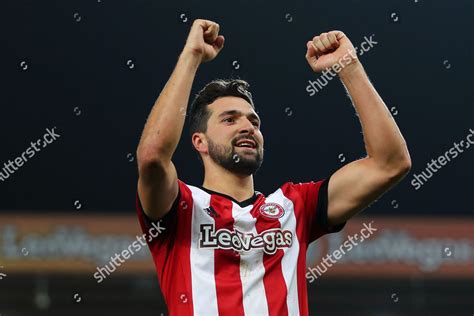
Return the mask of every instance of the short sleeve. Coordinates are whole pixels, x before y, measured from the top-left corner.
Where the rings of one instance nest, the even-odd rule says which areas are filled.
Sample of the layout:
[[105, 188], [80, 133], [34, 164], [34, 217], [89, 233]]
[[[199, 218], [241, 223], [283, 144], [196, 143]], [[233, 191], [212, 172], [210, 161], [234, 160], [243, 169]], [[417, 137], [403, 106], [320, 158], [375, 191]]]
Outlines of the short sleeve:
[[303, 213], [303, 217], [308, 225], [308, 243], [313, 241], [328, 233], [335, 233], [342, 230], [346, 223], [344, 223], [334, 226], [328, 224], [328, 187], [330, 176], [325, 179], [316, 182], [312, 181], [304, 183], [293, 184], [292, 188], [298, 192], [298, 195], [301, 199], [301, 204], [298, 205]]
[[[136, 209], [140, 225], [145, 237], [148, 244], [162, 244], [164, 240], [168, 239], [173, 236], [176, 230], [177, 224], [177, 213], [180, 199], [182, 195], [180, 186], [178, 184], [178, 193], [168, 213], [161, 219], [156, 221], [152, 219], [147, 216], [144, 210], [137, 189], [136, 196]], [[156, 231], [160, 232], [157, 236], [153, 237], [152, 232], [156, 235]], [[178, 179], [178, 183], [180, 182]]]
[[328, 220], [328, 186], [330, 178], [329, 176], [327, 179], [323, 180], [319, 188], [317, 205], [316, 207], [314, 223], [312, 227], [313, 232], [311, 241], [315, 240], [325, 234], [339, 232], [343, 229], [347, 222], [342, 223], [338, 225], [329, 225]]

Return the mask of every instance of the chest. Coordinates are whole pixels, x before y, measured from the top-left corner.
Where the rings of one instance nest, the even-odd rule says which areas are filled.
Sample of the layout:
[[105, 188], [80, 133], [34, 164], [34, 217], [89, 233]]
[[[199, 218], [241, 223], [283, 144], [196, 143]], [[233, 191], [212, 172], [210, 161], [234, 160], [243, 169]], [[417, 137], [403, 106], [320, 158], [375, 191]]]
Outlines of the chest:
[[194, 205], [193, 214], [193, 239], [197, 247], [202, 250], [220, 249], [238, 253], [244, 256], [262, 252], [271, 255], [275, 254], [280, 249], [286, 249], [292, 246], [296, 233], [296, 217], [291, 201], [266, 199], [258, 199], [253, 205], [241, 206], [234, 202], [227, 200], [210, 201], [210, 203], [198, 203]]

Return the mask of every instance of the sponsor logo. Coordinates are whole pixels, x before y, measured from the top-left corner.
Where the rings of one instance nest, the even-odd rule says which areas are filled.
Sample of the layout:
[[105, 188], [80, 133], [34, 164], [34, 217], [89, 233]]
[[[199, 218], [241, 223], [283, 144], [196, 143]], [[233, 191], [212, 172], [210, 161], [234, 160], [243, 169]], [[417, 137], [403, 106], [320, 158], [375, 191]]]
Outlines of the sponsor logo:
[[280, 218], [284, 215], [285, 211], [284, 211], [283, 207], [278, 204], [274, 203], [264, 203], [259, 209], [260, 213], [264, 216], [271, 219], [276, 219]]
[[223, 228], [216, 231], [215, 230], [214, 224], [200, 224], [200, 239], [199, 244], [200, 248], [223, 249], [231, 249], [238, 252], [248, 252], [252, 250], [261, 249], [268, 254], [275, 254], [278, 249], [281, 249], [291, 247], [293, 235], [291, 231], [277, 228], [266, 230], [256, 235], [252, 233], [245, 233], [238, 230], [231, 231]]

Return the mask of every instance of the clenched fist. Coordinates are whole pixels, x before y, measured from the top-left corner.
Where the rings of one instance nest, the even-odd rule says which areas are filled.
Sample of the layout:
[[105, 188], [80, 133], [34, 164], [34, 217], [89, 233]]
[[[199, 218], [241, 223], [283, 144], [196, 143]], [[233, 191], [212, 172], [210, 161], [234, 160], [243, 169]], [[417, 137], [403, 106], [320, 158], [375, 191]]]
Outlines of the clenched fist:
[[223, 35], [219, 35], [219, 24], [208, 20], [196, 19], [193, 23], [189, 34], [186, 43], [184, 50], [191, 53], [199, 58], [201, 63], [214, 59], [223, 47], [225, 39]]
[[307, 41], [307, 49], [306, 58], [313, 71], [318, 72], [332, 67], [337, 72], [341, 71], [345, 67], [358, 61], [356, 52], [351, 42], [343, 32], [339, 31], [331, 31], [327, 33], [322, 33], [318, 36], [315, 36], [312, 41]]

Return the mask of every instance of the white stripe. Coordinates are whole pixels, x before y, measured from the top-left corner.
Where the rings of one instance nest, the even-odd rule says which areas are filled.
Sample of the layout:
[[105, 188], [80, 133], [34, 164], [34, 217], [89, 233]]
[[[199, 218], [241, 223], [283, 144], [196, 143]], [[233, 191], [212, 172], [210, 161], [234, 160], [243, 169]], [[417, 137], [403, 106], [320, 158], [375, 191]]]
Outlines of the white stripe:
[[[241, 253], [240, 268], [240, 273], [242, 285], [243, 297], [243, 304], [245, 315], [253, 315], [264, 316], [268, 315], [268, 307], [263, 280], [265, 269], [263, 263], [263, 251], [260, 249]], [[244, 232], [258, 234], [255, 227], [256, 219], [250, 214], [253, 204], [244, 208], [240, 208], [237, 204], [233, 202], [232, 214], [234, 219], [234, 229]]]
[[215, 224], [214, 220], [205, 213], [203, 209], [209, 206], [211, 195], [196, 187], [188, 185], [191, 190], [193, 197], [193, 208], [190, 259], [192, 283], [192, 291], [194, 315], [218, 315], [217, 299], [214, 268], [214, 249], [199, 249], [200, 224]]
[[286, 213], [279, 219], [282, 230], [288, 230], [292, 232], [292, 246], [288, 248], [283, 248], [284, 252], [284, 255], [281, 262], [282, 273], [287, 287], [287, 297], [288, 315], [299, 315], [299, 304], [297, 284], [297, 263], [300, 247], [296, 232], [296, 219], [294, 211], [294, 206], [292, 201], [283, 195], [282, 189], [279, 189], [267, 198], [267, 201], [275, 202], [282, 206]]

